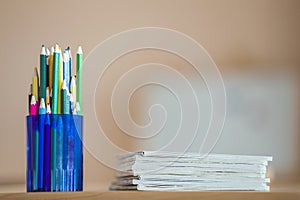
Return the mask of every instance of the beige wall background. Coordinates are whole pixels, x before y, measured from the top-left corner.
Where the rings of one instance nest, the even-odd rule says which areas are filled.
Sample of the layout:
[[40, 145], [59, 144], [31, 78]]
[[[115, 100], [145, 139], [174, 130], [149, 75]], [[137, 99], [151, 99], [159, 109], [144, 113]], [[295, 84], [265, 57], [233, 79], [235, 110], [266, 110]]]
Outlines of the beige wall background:
[[[99, 43], [112, 35], [132, 28], [154, 26], [169, 28], [182, 32], [190, 36], [204, 46], [219, 67], [221, 72], [245, 70], [252, 68], [270, 71], [280, 68], [281, 70], [298, 72], [300, 65], [300, 22], [300, 1], [294, 0], [255, 0], [251, 1], [243, 0], [205, 0], [185, 1], [173, 0], [151, 1], [128, 0], [120, 1], [101, 1], [91, 0], [81, 1], [75, 0], [71, 1], [32, 1], [0, 0], [0, 58], [1, 62], [0, 85], [1, 89], [0, 120], [1, 125], [0, 142], [0, 184], [25, 183], [25, 116], [27, 112], [27, 95], [33, 68], [39, 64], [39, 54], [41, 43], [50, 46], [57, 42], [63, 47], [69, 45], [75, 49], [78, 44], [82, 45], [86, 55]], [[92, 183], [107, 186], [113, 177], [113, 171], [95, 160], [89, 153], [85, 152], [85, 187], [90, 189]], [[112, 138], [122, 146], [130, 149], [130, 142], [115, 138], [112, 133]], [[140, 63], [153, 57], [138, 56], [136, 58]], [[106, 127], [115, 126], [110, 122], [106, 122]], [[299, 139], [299, 130], [295, 135], [295, 139]], [[284, 145], [277, 148], [289, 148]], [[294, 176], [296, 172], [291, 172], [290, 176]], [[300, 150], [293, 147], [295, 152]]]

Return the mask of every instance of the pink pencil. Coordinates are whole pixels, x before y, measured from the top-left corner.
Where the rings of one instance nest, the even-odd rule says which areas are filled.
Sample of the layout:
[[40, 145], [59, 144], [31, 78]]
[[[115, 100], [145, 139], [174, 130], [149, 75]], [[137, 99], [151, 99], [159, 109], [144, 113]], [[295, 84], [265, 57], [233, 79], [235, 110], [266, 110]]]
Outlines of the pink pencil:
[[37, 115], [37, 110], [38, 106], [37, 108], [37, 103], [33, 94], [31, 99], [30, 106], [30, 115]]

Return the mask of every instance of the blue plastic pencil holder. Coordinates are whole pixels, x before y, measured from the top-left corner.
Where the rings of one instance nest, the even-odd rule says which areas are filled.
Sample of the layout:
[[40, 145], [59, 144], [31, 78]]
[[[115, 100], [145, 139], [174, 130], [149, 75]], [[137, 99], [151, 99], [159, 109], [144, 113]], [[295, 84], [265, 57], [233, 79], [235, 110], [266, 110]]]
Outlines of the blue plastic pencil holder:
[[26, 117], [27, 135], [27, 158], [26, 181], [27, 192], [51, 191], [55, 192], [64, 191], [83, 191], [83, 148], [82, 144], [83, 124], [83, 116], [79, 115], [63, 114], [43, 114], [41, 115], [31, 115]]

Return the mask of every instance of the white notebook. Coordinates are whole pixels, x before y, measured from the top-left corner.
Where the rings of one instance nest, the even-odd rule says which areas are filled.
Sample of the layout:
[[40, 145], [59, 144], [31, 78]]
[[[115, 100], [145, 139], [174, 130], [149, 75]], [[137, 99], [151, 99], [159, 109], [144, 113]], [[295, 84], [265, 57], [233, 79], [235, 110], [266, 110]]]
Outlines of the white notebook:
[[164, 152], [144, 151], [124, 154], [118, 157], [119, 166], [115, 181], [111, 185], [110, 189], [115, 190], [143, 190], [166, 191], [190, 191], [213, 190], [244, 190], [269, 191], [269, 187], [270, 179], [266, 177], [268, 162], [272, 161], [272, 157], [268, 156], [249, 156], [239, 155], [211, 154], [183, 153]]

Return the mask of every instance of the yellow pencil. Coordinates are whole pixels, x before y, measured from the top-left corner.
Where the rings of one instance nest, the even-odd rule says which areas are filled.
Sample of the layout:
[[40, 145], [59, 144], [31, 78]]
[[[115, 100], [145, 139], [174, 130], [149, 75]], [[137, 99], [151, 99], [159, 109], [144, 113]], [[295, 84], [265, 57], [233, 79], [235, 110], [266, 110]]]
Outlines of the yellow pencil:
[[49, 87], [46, 87], [46, 105], [49, 104], [50, 104], [50, 94]]
[[[63, 59], [61, 49], [59, 49], [60, 53], [59, 69], [58, 83], [58, 87], [61, 88], [62, 88], [63, 80]], [[61, 111], [62, 106], [61, 105], [61, 89], [59, 89], [58, 92], [58, 114], [59, 114], [63, 113]]]
[[54, 48], [52, 45], [50, 53], [48, 60], [49, 64], [48, 62], [49, 68], [49, 72], [48, 76], [50, 77], [48, 77], [49, 83], [49, 90], [53, 89], [52, 88], [53, 76], [53, 60]]
[[37, 100], [39, 99], [38, 92], [39, 91], [38, 82], [39, 81], [38, 78], [38, 72], [36, 67], [35, 66], [33, 75], [32, 80], [32, 94], [35, 98]]

